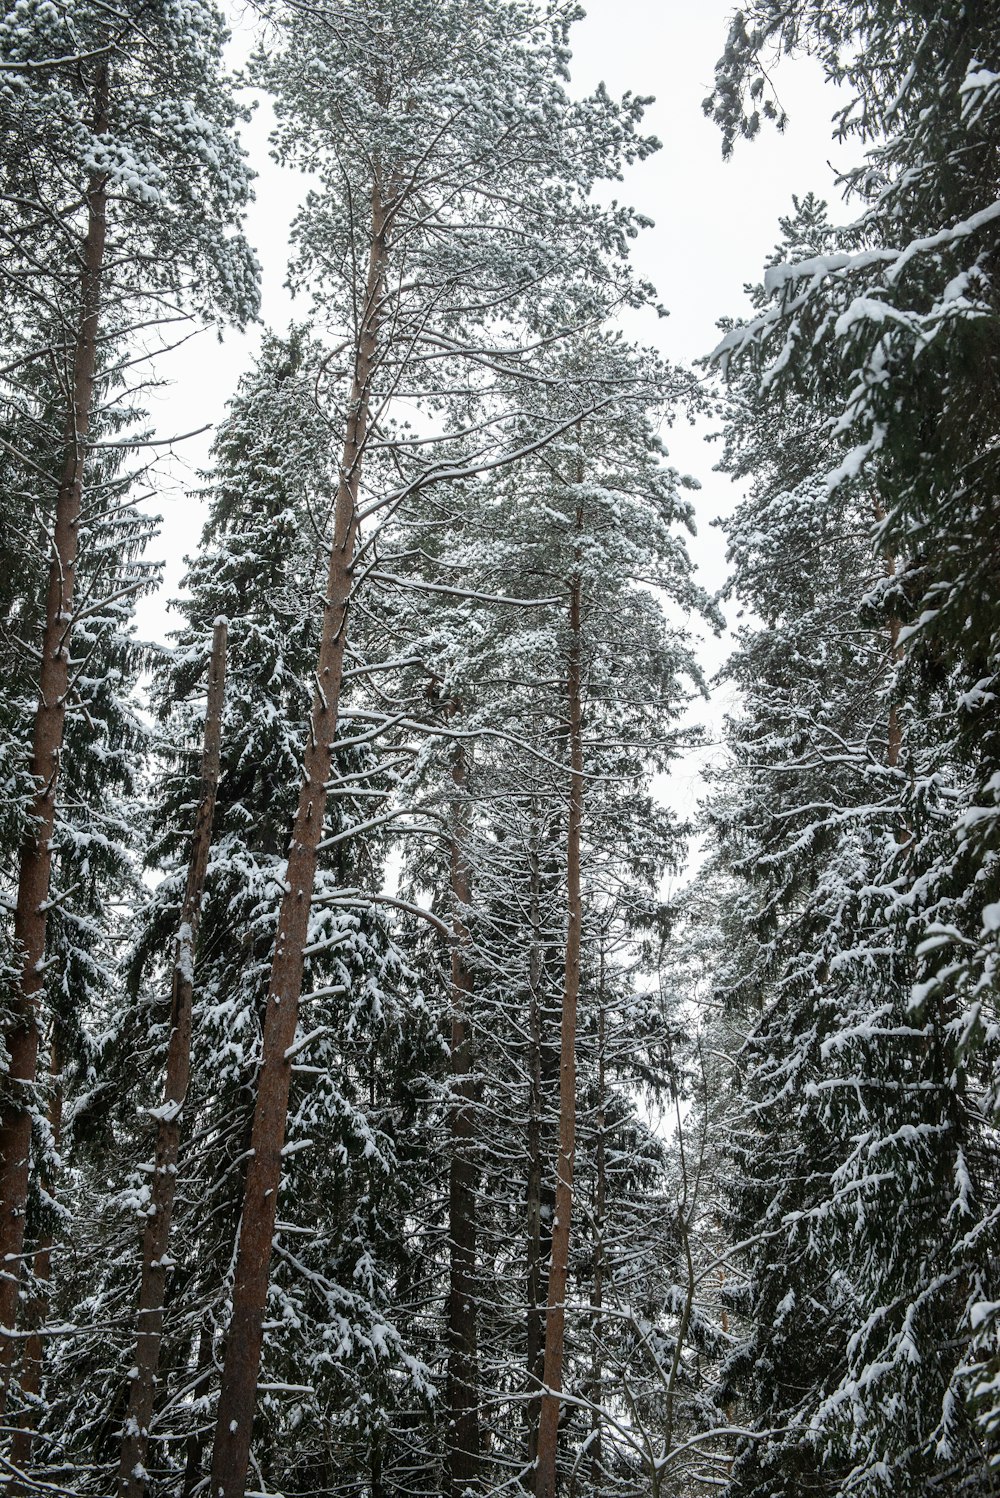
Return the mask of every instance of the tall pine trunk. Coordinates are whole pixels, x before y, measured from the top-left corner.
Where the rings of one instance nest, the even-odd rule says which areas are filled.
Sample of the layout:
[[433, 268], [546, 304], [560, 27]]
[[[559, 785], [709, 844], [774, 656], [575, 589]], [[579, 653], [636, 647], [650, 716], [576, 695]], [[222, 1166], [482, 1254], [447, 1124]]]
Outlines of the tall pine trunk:
[[529, 1084], [529, 1100], [526, 1139], [527, 1166], [526, 1195], [527, 1250], [526, 1255], [526, 1388], [530, 1397], [525, 1402], [528, 1465], [533, 1466], [537, 1456], [538, 1420], [544, 1361], [544, 1314], [547, 1290], [547, 1266], [551, 1245], [551, 1226], [554, 1207], [551, 1185], [545, 1182], [543, 1151], [543, 1099], [558, 1079], [558, 1050], [546, 1041], [543, 1011], [543, 994], [546, 966], [543, 945], [541, 906], [541, 824], [538, 818], [533, 821], [530, 848], [530, 920], [532, 935], [529, 957], [529, 1039], [527, 1064]]
[[183, 1111], [190, 1076], [195, 954], [212, 838], [212, 828], [220, 769], [226, 662], [227, 622], [218, 618], [214, 627], [204, 731], [200, 794], [174, 956], [171, 1002], [171, 1024], [167, 1055], [163, 1105], [158, 1111], [151, 1198], [144, 1226], [135, 1349], [128, 1409], [122, 1439], [118, 1487], [120, 1498], [142, 1498], [147, 1477], [144, 1469], [159, 1361], [172, 1220]]
[[601, 1490], [603, 1458], [602, 1437], [603, 1361], [602, 1356], [604, 1271], [604, 1241], [606, 1210], [606, 1015], [604, 997], [604, 945], [602, 940], [600, 957], [598, 1031], [596, 1139], [593, 1278], [591, 1292], [591, 1328], [592, 1350], [590, 1383], [591, 1415], [591, 1487], [595, 1495]]
[[[214, 1345], [214, 1326], [204, 1321], [199, 1337], [195, 1377], [190, 1389], [191, 1410], [198, 1418], [186, 1441], [185, 1471], [181, 1490], [182, 1498], [187, 1498], [204, 1483], [205, 1452], [210, 1443], [211, 1427], [204, 1418], [214, 1402], [211, 1397], [214, 1374], [217, 1366]], [[223, 1171], [236, 1171], [235, 1187], [221, 1214], [214, 1238], [219, 1247], [236, 1245], [245, 1186], [253, 1122], [252, 1113], [248, 1110], [243, 1120], [233, 1154]], [[225, 1263], [219, 1265], [216, 1294], [225, 1294]], [[262, 1018], [263, 1002], [259, 1007]]]
[[464, 952], [469, 938], [464, 915], [471, 902], [470, 877], [463, 841], [467, 829], [464, 802], [467, 783], [465, 751], [459, 743], [453, 759], [452, 776], [457, 802], [451, 842], [451, 890], [454, 910], [451, 960], [452, 1026], [450, 1053], [452, 1096], [450, 1111], [449, 1214], [450, 1277], [448, 1311], [448, 1399], [450, 1412], [447, 1457], [448, 1491], [452, 1498], [458, 1498], [478, 1477], [480, 1450], [476, 1290], [477, 1216], [475, 1149], [474, 1083], [472, 1079], [469, 1031], [469, 1009], [475, 983]]
[[238, 1249], [233, 1300], [214, 1443], [211, 1485], [212, 1498], [243, 1498], [252, 1431], [291, 1076], [289, 1052], [295, 1038], [317, 858], [322, 835], [339, 707], [357, 525], [357, 497], [369, 421], [371, 384], [376, 367], [381, 295], [386, 266], [388, 221], [378, 184], [373, 188], [371, 245], [364, 302], [360, 308], [351, 396], [333, 522], [333, 534], [309, 736], [304, 759], [304, 778], [293, 825], [263, 1028], [263, 1043]]
[[[44, 1355], [43, 1328], [48, 1308], [53, 1242], [51, 1231], [45, 1231], [37, 1243], [32, 1266], [34, 1283], [27, 1314], [29, 1333], [25, 1341], [20, 1381], [22, 1409], [19, 1424], [11, 1443], [11, 1463], [17, 1469], [24, 1472], [31, 1458], [42, 1379]], [[51, 1098], [49, 1109], [49, 1127], [53, 1150], [58, 1155], [61, 1137], [63, 1102], [60, 1052], [57, 1041], [53, 1037], [50, 1056]], [[30, 1491], [30, 1484], [22, 1486], [15, 1480], [9, 1489], [12, 1494]], [[43, 1188], [51, 1195], [55, 1183], [43, 1175]]]
[[[44, 963], [60, 762], [70, 681], [70, 640], [83, 487], [97, 365], [101, 289], [105, 258], [107, 191], [105, 175], [91, 176], [86, 192], [87, 230], [82, 249], [79, 314], [73, 343], [72, 400], [65, 429], [65, 453], [57, 496], [40, 665], [38, 702], [34, 720], [31, 771], [37, 789], [30, 810], [29, 831], [21, 851], [13, 936], [24, 967], [14, 1002], [14, 1016], [3, 1038], [11, 1059], [7, 1095], [0, 1112], [0, 1399], [6, 1400], [17, 1320], [19, 1268], [23, 1250], [31, 1136], [31, 1104], [36, 1076], [39, 1038], [39, 1003], [44, 983]], [[94, 134], [107, 132], [110, 87], [108, 63], [102, 63], [96, 79]]]
[[571, 766], [567, 847], [567, 889], [568, 921], [563, 1002], [560, 1035], [559, 1141], [551, 1257], [548, 1286], [543, 1383], [539, 1420], [536, 1498], [555, 1498], [557, 1442], [564, 1352], [565, 1303], [568, 1279], [576, 1129], [576, 1030], [582, 944], [581, 845], [584, 788], [583, 773], [582, 718], [581, 578], [577, 573], [570, 585], [570, 637], [567, 691]]

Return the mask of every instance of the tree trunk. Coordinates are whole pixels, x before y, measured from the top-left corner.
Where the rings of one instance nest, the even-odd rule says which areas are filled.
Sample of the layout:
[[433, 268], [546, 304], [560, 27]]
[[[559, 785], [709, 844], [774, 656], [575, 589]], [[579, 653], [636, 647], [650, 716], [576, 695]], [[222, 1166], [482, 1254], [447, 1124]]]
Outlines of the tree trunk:
[[[11, 1465], [23, 1472], [30, 1461], [42, 1380], [44, 1349], [42, 1330], [47, 1312], [53, 1241], [52, 1232], [46, 1232], [39, 1239], [33, 1259], [33, 1289], [27, 1316], [30, 1332], [25, 1342], [20, 1385], [22, 1404], [19, 1427], [11, 1440]], [[61, 1136], [63, 1097], [59, 1046], [53, 1037], [50, 1056], [52, 1091], [49, 1113], [49, 1124], [53, 1149], [58, 1154]], [[9, 1490], [13, 1494], [30, 1491], [15, 1480]], [[43, 1177], [43, 1188], [51, 1195], [55, 1182]]]
[[576, 1123], [576, 1026], [580, 979], [582, 929], [581, 878], [581, 838], [584, 788], [583, 775], [582, 721], [581, 578], [576, 574], [570, 585], [570, 642], [568, 680], [568, 701], [571, 768], [567, 849], [567, 884], [568, 922], [563, 1003], [560, 1036], [559, 1140], [555, 1210], [547, 1303], [543, 1384], [539, 1422], [536, 1494], [540, 1498], [555, 1498], [557, 1441], [564, 1348], [565, 1303], [568, 1279]]
[[467, 821], [464, 801], [468, 779], [464, 747], [457, 745], [451, 771], [457, 799], [451, 843], [451, 891], [454, 911], [451, 959], [452, 1023], [450, 1058], [452, 1077], [452, 1100], [450, 1109], [449, 1216], [450, 1277], [448, 1311], [448, 1399], [450, 1412], [447, 1445], [448, 1494], [458, 1498], [477, 1480], [480, 1454], [476, 1287], [477, 1220], [474, 1099], [469, 1038], [469, 1008], [475, 984], [465, 954], [469, 936], [464, 914], [471, 902], [470, 877], [463, 844]]
[[[208, 1446], [211, 1427], [208, 1413], [214, 1402], [211, 1398], [211, 1387], [217, 1364], [214, 1352], [215, 1327], [209, 1321], [204, 1321], [199, 1336], [195, 1378], [190, 1396], [195, 1426], [187, 1438], [182, 1498], [190, 1498], [195, 1489], [202, 1486], [205, 1453]], [[225, 1208], [214, 1237], [216, 1257], [221, 1256], [220, 1269], [223, 1273], [235, 1250], [246, 1181], [246, 1174], [253, 1124], [252, 1110], [247, 1109], [233, 1155], [224, 1170], [235, 1170], [237, 1174], [233, 1193]], [[224, 1295], [226, 1286], [218, 1279], [218, 1293]], [[197, 1407], [198, 1401], [204, 1401], [204, 1412], [200, 1415]], [[263, 1016], [263, 1000], [258, 1007], [261, 1020]]]
[[[542, 942], [540, 842], [541, 830], [538, 821], [533, 824], [530, 851], [530, 917], [532, 936], [529, 958], [529, 1042], [528, 1055], [529, 1101], [526, 1145], [527, 1151], [526, 1207], [527, 1229], [526, 1283], [527, 1301], [526, 1328], [526, 1388], [529, 1395], [538, 1396], [542, 1386], [544, 1355], [544, 1308], [546, 1296], [547, 1262], [551, 1246], [552, 1199], [546, 1200], [543, 1161], [542, 1104], [550, 1083], [558, 1076], [558, 1053], [553, 1067], [543, 1042], [543, 984], [546, 970]], [[533, 1467], [537, 1456], [539, 1402], [533, 1396], [525, 1402], [528, 1465]], [[547, 1219], [542, 1208], [550, 1207]]]
[[280, 908], [263, 1031], [263, 1046], [237, 1258], [232, 1313], [228, 1335], [213, 1454], [211, 1498], [242, 1498], [248, 1466], [287, 1113], [292, 1066], [287, 1054], [295, 1035], [316, 866], [321, 839], [339, 707], [357, 524], [357, 495], [369, 420], [371, 383], [376, 364], [381, 289], [385, 273], [388, 224], [378, 185], [372, 194], [372, 238], [364, 303], [361, 308], [350, 405], [334, 512], [333, 535], [309, 737], [304, 759], [304, 778], [292, 831], [284, 892]]
[[[70, 676], [70, 639], [84, 474], [96, 376], [101, 287], [105, 255], [107, 190], [105, 175], [90, 177], [86, 193], [87, 231], [82, 248], [80, 304], [72, 364], [72, 406], [67, 416], [64, 463], [58, 488], [41, 657], [38, 702], [34, 720], [31, 774], [37, 787], [30, 811], [29, 831], [21, 851], [13, 936], [23, 962], [21, 983], [15, 997], [13, 1019], [3, 1038], [11, 1058], [7, 1096], [0, 1111], [0, 1364], [0, 1404], [4, 1401], [9, 1381], [17, 1318], [19, 1268], [23, 1249], [31, 1134], [31, 1106], [37, 1067], [39, 1002], [44, 982], [44, 962], [59, 770]], [[94, 132], [100, 135], [108, 130], [109, 66], [102, 62], [96, 78]]]
[[592, 1348], [591, 1371], [591, 1487], [593, 1495], [601, 1492], [603, 1460], [602, 1443], [602, 1417], [603, 1367], [601, 1351], [604, 1274], [604, 1241], [606, 1198], [606, 1078], [605, 1061], [606, 1039], [606, 1016], [604, 1002], [604, 950], [602, 941], [600, 961], [598, 1028], [598, 1044], [595, 1188], [593, 1277], [591, 1295], [591, 1326]]
[[[199, 1337], [196, 1378], [191, 1391], [192, 1404], [203, 1398], [209, 1387], [213, 1363], [213, 1333], [210, 1325], [203, 1324]], [[182, 1490], [182, 1498], [191, 1498], [194, 1488], [202, 1481], [202, 1463], [205, 1440], [203, 1434], [199, 1428], [189, 1435], [186, 1442], [185, 1469]]]
[[383, 1479], [383, 1457], [381, 1445], [377, 1440], [372, 1445], [370, 1459], [370, 1498], [387, 1498]]
[[144, 1467], [154, 1400], [162, 1333], [164, 1298], [169, 1260], [168, 1249], [174, 1201], [183, 1107], [189, 1084], [192, 1034], [194, 969], [198, 931], [212, 839], [212, 827], [220, 770], [226, 663], [227, 622], [221, 618], [215, 621], [209, 675], [201, 773], [201, 788], [174, 957], [171, 1005], [171, 1027], [168, 1045], [163, 1106], [157, 1110], [157, 1128], [150, 1204], [144, 1225], [135, 1350], [128, 1411], [122, 1437], [118, 1489], [120, 1498], [142, 1498], [146, 1479]]

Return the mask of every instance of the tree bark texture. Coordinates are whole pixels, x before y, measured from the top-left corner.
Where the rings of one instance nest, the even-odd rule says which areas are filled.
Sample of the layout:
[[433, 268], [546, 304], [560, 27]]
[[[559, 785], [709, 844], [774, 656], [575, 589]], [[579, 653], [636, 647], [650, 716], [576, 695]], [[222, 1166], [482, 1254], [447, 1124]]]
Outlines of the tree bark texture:
[[476, 1283], [477, 1219], [474, 1090], [471, 1068], [469, 1013], [475, 982], [466, 957], [468, 934], [464, 914], [471, 902], [470, 876], [463, 840], [466, 833], [465, 801], [468, 777], [464, 749], [459, 742], [453, 756], [452, 775], [456, 798], [450, 854], [451, 889], [454, 913], [451, 959], [452, 1025], [450, 1052], [452, 1095], [450, 1111], [449, 1209], [448, 1398], [447, 1476], [450, 1498], [459, 1498], [478, 1478], [480, 1449], [477, 1336], [477, 1288]]
[[388, 220], [377, 185], [372, 194], [372, 234], [364, 302], [360, 308], [351, 396], [334, 511], [333, 534], [309, 736], [304, 759], [304, 778], [294, 819], [263, 1027], [263, 1044], [236, 1266], [232, 1313], [228, 1335], [213, 1452], [211, 1498], [243, 1498], [250, 1449], [291, 1076], [290, 1050], [295, 1036], [312, 897], [338, 718], [357, 525], [357, 497], [369, 421], [371, 385], [376, 366], [381, 297], [386, 265]]
[[555, 1498], [557, 1443], [564, 1349], [565, 1304], [568, 1279], [576, 1129], [576, 1027], [580, 980], [582, 934], [581, 843], [584, 792], [582, 730], [581, 579], [577, 573], [570, 585], [570, 636], [568, 682], [568, 703], [571, 770], [567, 846], [567, 887], [568, 921], [563, 1002], [560, 1036], [559, 1143], [557, 1163], [556, 1192], [546, 1316], [543, 1385], [539, 1419], [536, 1498]]
[[[42, 643], [38, 701], [34, 718], [31, 771], [37, 789], [30, 810], [29, 831], [21, 851], [13, 935], [23, 963], [13, 1020], [3, 1038], [11, 1057], [7, 1095], [0, 1110], [0, 1401], [4, 1401], [9, 1382], [17, 1318], [19, 1268], [23, 1249], [31, 1135], [31, 1104], [36, 1076], [39, 1038], [38, 1009], [44, 982], [44, 962], [59, 775], [70, 674], [70, 643], [80, 519], [97, 362], [102, 279], [105, 259], [107, 190], [105, 175], [91, 176], [86, 192], [87, 229], [81, 252], [80, 304], [73, 349], [71, 406], [67, 414], [64, 457], [57, 494]], [[100, 64], [95, 93], [94, 132], [107, 132], [110, 88], [108, 64]]]
[[[194, 1426], [186, 1441], [185, 1471], [181, 1490], [182, 1498], [188, 1498], [203, 1485], [206, 1450], [211, 1446], [212, 1426], [206, 1421], [214, 1405], [212, 1386], [219, 1362], [215, 1353], [215, 1326], [207, 1320], [200, 1330], [195, 1375], [190, 1391], [192, 1415], [196, 1417]], [[223, 1172], [236, 1171], [236, 1182], [232, 1195], [220, 1217], [214, 1241], [226, 1255], [237, 1240], [246, 1180], [253, 1121], [252, 1110], [247, 1108], [227, 1166], [223, 1166]], [[258, 1006], [262, 1020], [265, 999]], [[220, 1355], [224, 1361], [224, 1346]], [[253, 1084], [251, 1075], [247, 1085]]]
[[226, 665], [227, 621], [219, 618], [215, 623], [210, 663], [201, 771], [201, 787], [174, 956], [171, 999], [171, 1023], [167, 1054], [163, 1105], [158, 1110], [151, 1198], [144, 1226], [135, 1348], [128, 1409], [122, 1436], [118, 1489], [120, 1498], [142, 1498], [146, 1480], [144, 1466], [153, 1411], [161, 1342], [171, 1229], [184, 1104], [190, 1076], [195, 961], [199, 923], [211, 849], [213, 820], [220, 772]]
[[591, 1326], [592, 1348], [591, 1377], [591, 1486], [594, 1494], [600, 1493], [603, 1476], [602, 1424], [603, 1364], [602, 1358], [604, 1266], [604, 1236], [606, 1212], [606, 1015], [604, 999], [604, 952], [602, 943], [600, 959], [599, 994], [596, 1138], [593, 1276], [591, 1294]]
[[533, 1466], [537, 1456], [539, 1396], [542, 1387], [544, 1356], [544, 1321], [554, 1199], [551, 1182], [545, 1180], [544, 1161], [543, 1098], [558, 1085], [559, 1059], [557, 1047], [548, 1042], [544, 1014], [546, 964], [543, 943], [541, 905], [542, 880], [540, 847], [541, 824], [535, 821], [530, 849], [530, 916], [532, 940], [529, 958], [529, 1039], [528, 1054], [529, 1102], [526, 1138], [527, 1166], [526, 1193], [527, 1239], [526, 1270], [526, 1390], [532, 1397], [525, 1402], [528, 1465]]
[[[11, 1463], [18, 1471], [25, 1471], [30, 1462], [42, 1381], [44, 1354], [43, 1328], [48, 1307], [53, 1245], [52, 1233], [47, 1231], [40, 1236], [33, 1259], [33, 1288], [27, 1311], [29, 1334], [25, 1340], [20, 1381], [21, 1403], [22, 1407], [18, 1427], [11, 1441]], [[60, 1054], [57, 1042], [53, 1038], [50, 1055], [51, 1099], [49, 1109], [49, 1126], [53, 1149], [58, 1154], [61, 1136], [63, 1101]], [[15, 1479], [10, 1488], [11, 1495], [30, 1491], [29, 1484], [22, 1485]], [[51, 1195], [55, 1182], [43, 1177], [43, 1188]]]

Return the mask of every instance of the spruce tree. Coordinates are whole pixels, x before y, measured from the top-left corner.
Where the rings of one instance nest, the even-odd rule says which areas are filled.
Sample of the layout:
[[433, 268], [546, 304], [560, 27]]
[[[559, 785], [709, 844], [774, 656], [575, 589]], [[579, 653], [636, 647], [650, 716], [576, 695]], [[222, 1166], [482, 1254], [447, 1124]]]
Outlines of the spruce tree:
[[[811, 342], [807, 363], [736, 358], [730, 368], [736, 393], [724, 466], [751, 480], [750, 495], [728, 524], [735, 588], [765, 625], [745, 630], [729, 669], [745, 703], [729, 729], [734, 784], [721, 792], [713, 815], [726, 865], [747, 884], [733, 957], [721, 967], [720, 984], [749, 1024], [733, 1235], [750, 1246], [752, 1341], [730, 1370], [749, 1392], [757, 1434], [737, 1455], [736, 1492], [873, 1491], [884, 1477], [899, 1493], [989, 1491], [988, 1464], [969, 1415], [971, 1308], [991, 1279], [990, 1136], [974, 1098], [984, 1079], [963, 1055], [958, 1012], [932, 1001], [921, 971], [934, 925], [942, 843], [961, 792], [951, 747], [925, 697], [911, 690], [910, 641], [900, 616], [899, 587], [908, 565], [887, 515], [896, 476], [889, 458], [844, 463], [837, 343]], [[760, 328], [788, 313], [784, 264], [829, 268], [850, 259], [866, 230], [832, 231], [819, 204], [810, 198], [799, 204], [757, 299]], [[727, 333], [723, 355], [754, 344], [751, 330]]]
[[[319, 352], [301, 329], [285, 340], [268, 337], [218, 434], [205, 496], [211, 505], [203, 547], [191, 564], [180, 639], [159, 659], [154, 687], [163, 718], [145, 825], [146, 855], [158, 881], [134, 913], [129, 980], [135, 1001], [112, 1015], [105, 1068], [110, 1138], [78, 1173], [69, 1205], [78, 1223], [77, 1255], [57, 1287], [64, 1316], [77, 1331], [56, 1356], [46, 1400], [48, 1448], [76, 1467], [82, 1489], [104, 1493], [115, 1480], [127, 1421], [141, 1240], [151, 1202], [152, 1151], [162, 1106], [161, 1079], [169, 1043], [172, 958], [187, 875], [192, 817], [199, 796], [204, 677], [215, 619], [225, 608], [232, 618], [218, 798], [195, 966], [191, 1075], [183, 1110], [157, 1386], [145, 1463], [149, 1491], [188, 1491], [201, 1481], [243, 1188], [264, 987], [308, 705], [307, 666], [313, 647], [307, 596], [324, 562], [318, 528], [328, 474], [325, 426], [310, 399]], [[398, 957], [372, 907], [344, 912], [333, 903], [348, 868], [381, 884], [379, 845], [359, 839], [324, 853], [312, 922], [308, 1004], [297, 1044], [288, 1172], [264, 1365], [260, 1455], [287, 1492], [327, 1490], [345, 1444], [361, 1465], [356, 1417], [368, 1386], [381, 1382], [387, 1398], [422, 1382], [422, 1369], [408, 1358], [387, 1310], [397, 1257], [405, 1262], [401, 1212], [394, 1216], [394, 1081], [403, 985]], [[339, 771], [348, 782], [379, 774], [378, 760], [345, 742], [338, 750]], [[332, 831], [360, 819], [361, 797], [342, 806]]]

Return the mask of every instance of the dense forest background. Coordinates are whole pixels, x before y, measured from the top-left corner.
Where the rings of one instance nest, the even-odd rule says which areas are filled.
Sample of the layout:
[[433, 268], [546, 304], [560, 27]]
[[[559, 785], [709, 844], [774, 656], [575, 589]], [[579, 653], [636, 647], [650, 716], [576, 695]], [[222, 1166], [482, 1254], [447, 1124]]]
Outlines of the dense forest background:
[[[234, 75], [225, 18], [210, 0], [12, 0], [0, 20], [0, 1060], [0, 1476], [10, 1493], [171, 1498], [534, 1494], [536, 1498], [987, 1498], [1000, 1492], [1000, 1132], [999, 354], [1000, 3], [756, 0], [732, 16], [704, 110], [737, 177], [772, 131], [790, 135], [781, 71], [803, 64], [828, 99], [838, 201], [792, 190], [766, 267], [747, 263], [748, 315], [726, 318], [694, 364], [640, 334], [668, 296], [642, 256], [641, 180], [658, 162], [644, 98], [573, 81], [574, 3], [551, 0], [266, 0], [238, 20], [253, 42]], [[157, 510], [186, 463], [183, 431], [163, 433], [164, 382], [199, 330], [256, 328], [262, 271], [245, 227], [254, 189], [252, 99], [268, 101], [272, 180], [296, 183], [287, 263], [295, 320], [259, 330], [190, 486], [184, 577], [164, 589]], [[714, 515], [670, 455], [673, 430], [714, 431], [708, 458], [734, 485], [721, 593], [698, 573], [689, 543]], [[169, 638], [148, 641], [136, 613], [172, 592]], [[671, 782], [704, 764], [697, 800]]]

